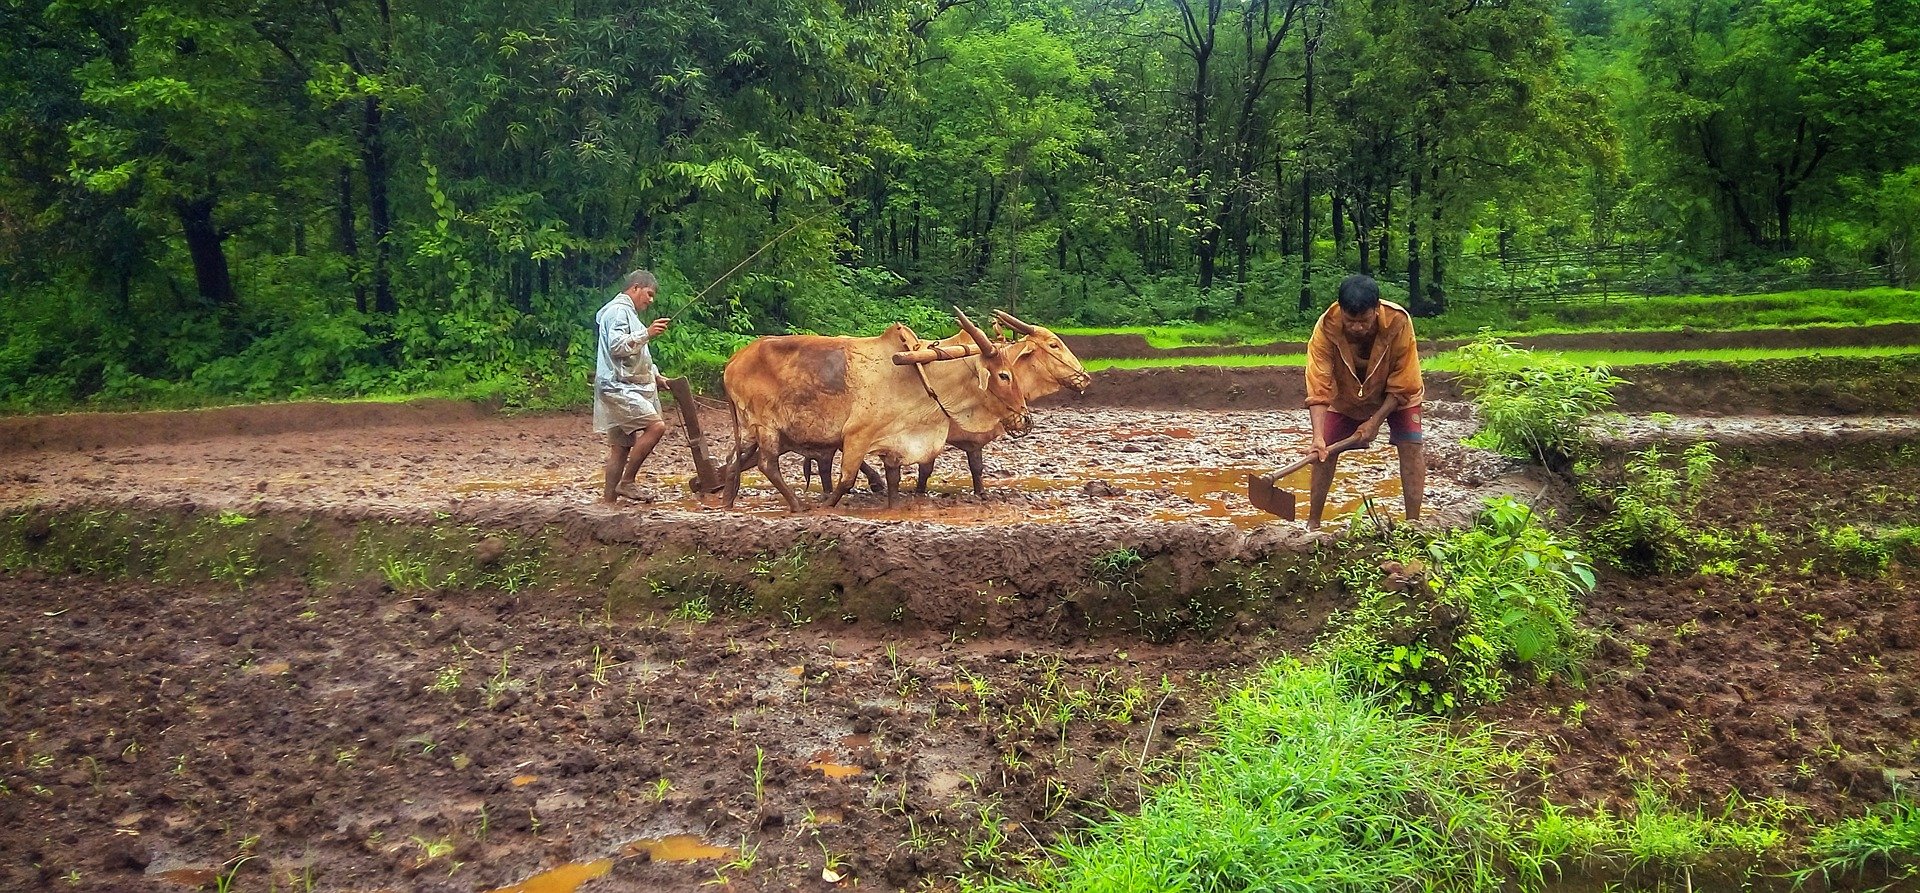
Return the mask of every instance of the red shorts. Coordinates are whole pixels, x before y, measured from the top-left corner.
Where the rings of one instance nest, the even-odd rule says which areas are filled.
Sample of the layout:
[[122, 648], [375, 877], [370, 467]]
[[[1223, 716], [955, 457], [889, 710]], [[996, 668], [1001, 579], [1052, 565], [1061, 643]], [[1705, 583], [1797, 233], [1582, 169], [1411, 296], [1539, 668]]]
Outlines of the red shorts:
[[[1394, 411], [1387, 416], [1386, 423], [1390, 430], [1389, 444], [1418, 443], [1424, 441], [1419, 405]], [[1355, 420], [1341, 413], [1330, 410], [1327, 414], [1326, 443], [1331, 444], [1349, 437], [1356, 433], [1365, 420]]]

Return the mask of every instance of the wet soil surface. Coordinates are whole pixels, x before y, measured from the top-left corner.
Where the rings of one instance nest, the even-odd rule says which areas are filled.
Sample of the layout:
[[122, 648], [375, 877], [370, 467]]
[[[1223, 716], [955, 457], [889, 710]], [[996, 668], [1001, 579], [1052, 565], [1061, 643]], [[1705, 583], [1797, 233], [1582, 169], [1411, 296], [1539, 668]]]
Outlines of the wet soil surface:
[[1032, 851], [1079, 821], [1136, 802], [1141, 763], [1177, 754], [1213, 694], [1242, 668], [1306, 644], [1302, 638], [1249, 632], [1207, 648], [1151, 646], [1134, 640], [1064, 646], [1016, 639], [880, 638], [885, 628], [682, 620], [607, 622], [595, 599], [481, 592], [409, 598], [373, 587], [325, 594], [291, 583], [246, 592], [53, 578], [0, 574], [0, 889], [209, 890], [236, 873], [238, 890], [496, 890], [557, 869], [577, 880], [605, 871], [589, 890], [694, 890], [723, 877], [731, 889], [831, 889], [826, 873], [875, 889], [900, 889], [994, 865], [1007, 850]]
[[1920, 556], [1897, 548], [1882, 570], [1871, 555], [1812, 548], [1821, 534], [1850, 525], [1874, 531], [1920, 524], [1920, 442], [1886, 437], [1832, 438], [1858, 428], [1822, 427], [1829, 439], [1806, 443], [1774, 435], [1772, 424], [1743, 419], [1734, 429], [1751, 435], [1719, 450], [1724, 460], [1693, 521], [1728, 531], [1763, 525], [1778, 545], [1740, 558], [1737, 572], [1646, 577], [1610, 575], [1589, 600], [1584, 619], [1606, 637], [1586, 669], [1587, 685], [1556, 684], [1528, 689], [1485, 715], [1543, 744], [1552, 755], [1545, 792], [1557, 801], [1631, 804], [1636, 787], [1648, 784], [1681, 802], [1715, 811], [1735, 792], [1748, 799], [1779, 798], [1806, 809], [1807, 819], [1827, 820], [1887, 799], [1891, 780], [1912, 791], [1920, 780]]
[[[0, 504], [88, 502], [176, 505], [256, 511], [344, 511], [405, 516], [434, 511], [496, 519], [557, 512], [591, 520], [646, 514], [651, 521], [700, 525], [718, 516], [784, 518], [785, 506], [757, 472], [747, 474], [737, 513], [704, 511], [686, 486], [695, 473], [683, 429], [674, 427], [640, 473], [651, 504], [598, 505], [605, 448], [584, 414], [567, 413], [226, 437], [189, 443], [162, 442], [75, 452], [43, 451], [16, 456], [0, 475]], [[1195, 412], [1056, 408], [1040, 413], [1035, 433], [986, 448], [988, 496], [975, 498], [962, 456], [951, 451], [941, 458], [927, 498], [905, 500], [892, 511], [862, 483], [840, 509], [816, 511], [859, 522], [908, 520], [955, 526], [997, 526], [1023, 522], [1204, 522], [1250, 528], [1275, 520], [1246, 505], [1244, 477], [1290, 463], [1309, 443], [1304, 411]], [[1440, 403], [1428, 408], [1429, 508], [1458, 515], [1481, 503], [1488, 484], [1516, 467], [1503, 458], [1458, 444], [1473, 424], [1465, 406]], [[1329, 504], [1329, 517], [1347, 513], [1371, 496], [1401, 511], [1397, 460], [1382, 435], [1375, 449], [1344, 456]], [[730, 443], [730, 421], [711, 410], [702, 416], [713, 453], [724, 455]], [[788, 456], [784, 472], [796, 489], [802, 479], [799, 457]], [[1304, 494], [1308, 475], [1303, 469], [1282, 483]]]

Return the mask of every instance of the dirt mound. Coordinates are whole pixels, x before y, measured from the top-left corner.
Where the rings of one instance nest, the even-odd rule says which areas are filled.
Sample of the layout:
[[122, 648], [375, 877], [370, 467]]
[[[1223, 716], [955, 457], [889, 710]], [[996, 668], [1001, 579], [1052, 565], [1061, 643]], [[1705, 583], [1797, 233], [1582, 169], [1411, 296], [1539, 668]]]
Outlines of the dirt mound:
[[403, 403], [289, 403], [192, 410], [121, 413], [79, 413], [39, 416], [0, 417], [0, 455], [43, 450], [82, 451], [150, 443], [187, 443], [226, 437], [369, 428], [402, 425], [425, 426], [474, 422], [493, 415], [492, 407], [462, 400], [420, 400]]

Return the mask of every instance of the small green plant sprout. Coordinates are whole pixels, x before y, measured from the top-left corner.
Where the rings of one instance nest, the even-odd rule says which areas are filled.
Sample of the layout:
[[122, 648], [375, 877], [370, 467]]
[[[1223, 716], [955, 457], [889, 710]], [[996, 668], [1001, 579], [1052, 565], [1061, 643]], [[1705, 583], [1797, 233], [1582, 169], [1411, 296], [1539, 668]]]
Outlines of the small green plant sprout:
[[233, 528], [240, 527], [253, 523], [254, 519], [244, 514], [223, 509], [217, 516], [215, 521], [220, 527]]
[[428, 690], [435, 693], [446, 694], [454, 692], [459, 688], [463, 674], [462, 668], [455, 664], [450, 664], [439, 669], [436, 673], [434, 682], [430, 685]]
[[713, 619], [714, 613], [704, 595], [684, 602], [670, 613], [671, 617], [691, 623], [706, 623]]
[[1126, 590], [1138, 584], [1138, 569], [1146, 559], [1134, 548], [1118, 548], [1094, 557], [1091, 567], [1095, 580], [1111, 587]]
[[756, 809], [764, 807], [765, 801], [766, 760], [765, 751], [756, 745], [756, 756], [753, 771], [753, 781]]
[[444, 837], [432, 840], [422, 837], [412, 837], [413, 844], [420, 848], [420, 859], [415, 865], [423, 865], [446, 857], [453, 854], [453, 837]]
[[668, 778], [663, 777], [656, 780], [650, 791], [652, 799], [657, 803], [664, 803], [672, 791], [672, 785]]

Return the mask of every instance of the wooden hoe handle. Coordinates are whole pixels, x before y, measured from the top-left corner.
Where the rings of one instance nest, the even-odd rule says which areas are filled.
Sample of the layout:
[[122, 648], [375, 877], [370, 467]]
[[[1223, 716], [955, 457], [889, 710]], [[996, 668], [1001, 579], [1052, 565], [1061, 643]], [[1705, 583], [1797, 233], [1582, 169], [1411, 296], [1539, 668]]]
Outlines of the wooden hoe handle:
[[[1298, 470], [1312, 463], [1313, 458], [1309, 455], [1264, 477], [1270, 481], [1277, 481]], [[1358, 434], [1356, 434], [1328, 446], [1329, 457], [1363, 446]]]

